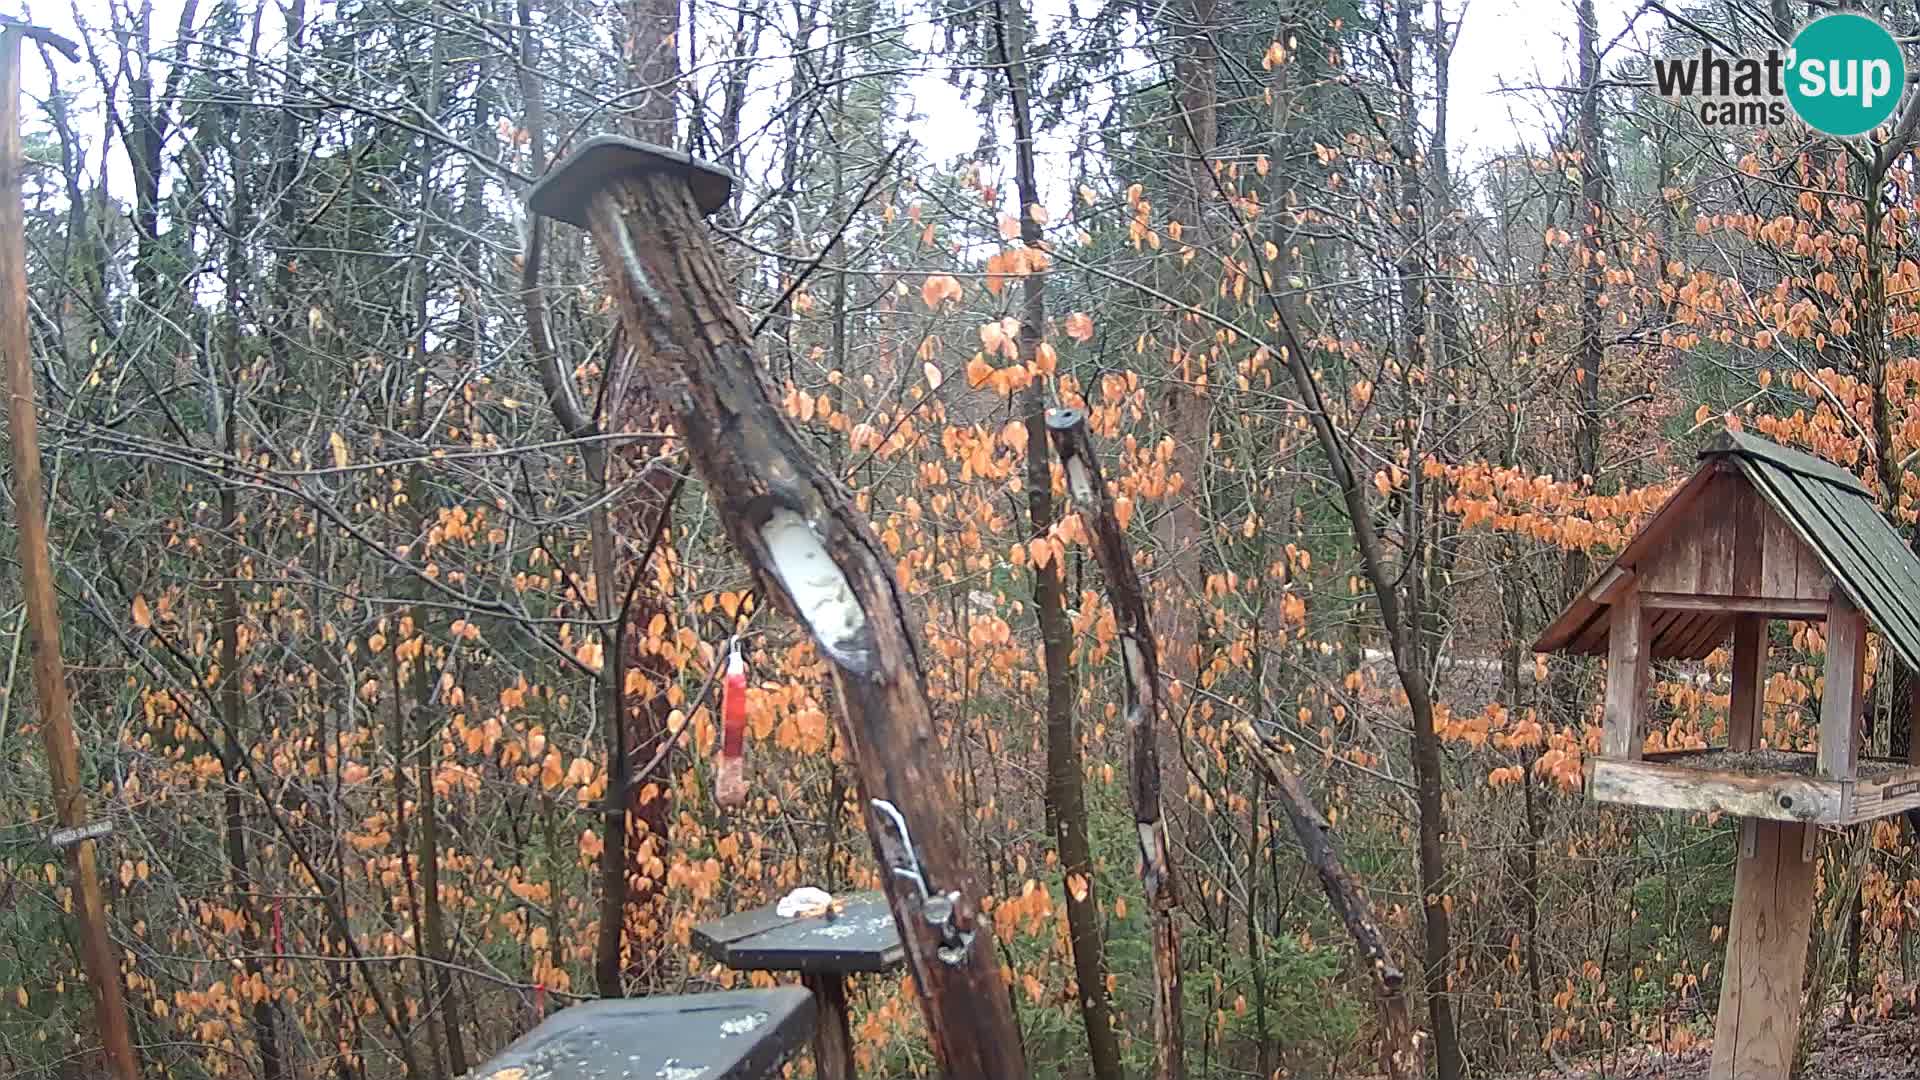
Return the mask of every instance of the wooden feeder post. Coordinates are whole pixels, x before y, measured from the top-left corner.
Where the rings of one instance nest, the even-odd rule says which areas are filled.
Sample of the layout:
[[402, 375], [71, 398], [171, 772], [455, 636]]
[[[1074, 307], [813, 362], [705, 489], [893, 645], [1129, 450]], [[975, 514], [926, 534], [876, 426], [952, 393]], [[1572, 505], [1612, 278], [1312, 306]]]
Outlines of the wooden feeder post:
[[905, 610], [893, 562], [837, 477], [817, 463], [768, 389], [748, 328], [732, 297], [702, 218], [725, 202], [733, 183], [728, 173], [678, 152], [623, 138], [600, 136], [585, 142], [528, 194], [530, 209], [591, 230], [641, 370], [665, 402], [727, 534], [778, 606], [803, 624], [835, 674], [840, 726], [870, 812], [865, 815], [888, 900], [925, 1014], [931, 1048], [945, 1075], [956, 1080], [1018, 1080], [1028, 1073], [991, 929], [980, 906], [983, 895], [943, 763], [923, 679], [922, 650]]
[[[1738, 819], [1735, 878], [1710, 1079], [1715, 1080], [1786, 1080], [1802, 1025], [1802, 986], [1812, 925], [1818, 836], [1822, 827], [1844, 829], [1920, 807], [1920, 750], [1897, 762], [1864, 757], [1863, 707], [1868, 622], [1881, 632], [1884, 651], [1920, 670], [1920, 561], [1875, 508], [1871, 492], [1852, 475], [1819, 458], [1731, 431], [1700, 455], [1706, 462], [1536, 642], [1535, 651], [1605, 654], [1608, 662], [1601, 754], [1588, 762], [1588, 791], [1598, 801], [1687, 812], [1725, 814]], [[1702, 660], [1731, 639], [1731, 689], [1725, 747], [1647, 747], [1651, 661], [1658, 659]], [[1770, 619], [1823, 622], [1827, 642], [1817, 753], [1774, 745], [1763, 724]], [[1911, 702], [1920, 715], [1920, 687]]]

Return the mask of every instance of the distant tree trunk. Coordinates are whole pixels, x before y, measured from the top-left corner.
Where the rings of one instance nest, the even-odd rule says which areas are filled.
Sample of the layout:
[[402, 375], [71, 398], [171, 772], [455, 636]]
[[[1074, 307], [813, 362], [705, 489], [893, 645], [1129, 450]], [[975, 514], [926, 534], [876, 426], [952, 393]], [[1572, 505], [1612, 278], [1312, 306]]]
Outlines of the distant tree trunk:
[[[1439, 1080], [1458, 1080], [1464, 1070], [1449, 985], [1452, 974], [1449, 880], [1445, 854], [1447, 835], [1439, 740], [1431, 715], [1431, 679], [1437, 652], [1438, 618], [1428, 589], [1444, 572], [1442, 543], [1428, 549], [1428, 532], [1439, 535], [1438, 502], [1429, 508], [1421, 495], [1422, 469], [1409, 468], [1409, 489], [1403, 500], [1404, 532], [1408, 539], [1401, 585], [1384, 581], [1387, 589], [1404, 588], [1403, 625], [1387, 624], [1390, 633], [1402, 643], [1394, 647], [1395, 665], [1403, 682], [1418, 682], [1429, 713], [1422, 719], [1416, 706], [1411, 743], [1418, 807], [1418, 860], [1423, 898], [1424, 981]], [[1396, 9], [1396, 67], [1400, 103], [1402, 208], [1414, 230], [1399, 258], [1402, 311], [1402, 396], [1409, 404], [1418, 397], [1410, 375], [1417, 370], [1436, 376], [1431, 348], [1429, 282], [1438, 275], [1423, 237], [1434, 224], [1427, 219], [1431, 200], [1418, 163], [1422, 159], [1415, 106], [1416, 0], [1399, 0]], [[1408, 445], [1410, 464], [1424, 448]]]
[[[1202, 556], [1208, 528], [1200, 502], [1204, 488], [1202, 479], [1212, 423], [1210, 389], [1201, 389], [1201, 379], [1209, 373], [1213, 354], [1214, 329], [1176, 310], [1173, 338], [1176, 366], [1165, 393], [1166, 424], [1175, 444], [1173, 467], [1184, 483], [1155, 524], [1156, 543], [1171, 572], [1153, 629], [1165, 647], [1166, 673], [1177, 683], [1190, 683], [1198, 670], [1201, 624], [1190, 605], [1203, 588]], [[1212, 166], [1218, 138], [1218, 52], [1214, 43], [1217, 0], [1182, 0], [1165, 9], [1162, 16], [1173, 41], [1177, 112], [1172, 120], [1171, 143], [1183, 149], [1183, 175], [1173, 204], [1182, 228], [1181, 246], [1205, 251], [1209, 240], [1207, 208], [1220, 197]], [[1212, 298], [1211, 277], [1191, 283], [1185, 298], [1196, 306], [1206, 306]], [[1175, 754], [1170, 766], [1176, 793], [1185, 798], [1185, 773], [1180, 756]], [[1182, 736], [1175, 709], [1172, 736]], [[1197, 259], [1190, 269], [1198, 270], [1207, 264]]]
[[[231, 901], [241, 917], [239, 937], [246, 958], [242, 965], [250, 980], [264, 980], [259, 933], [259, 915], [254, 899], [245, 809], [240, 784], [249, 757], [241, 741], [246, 711], [245, 665], [241, 655], [241, 627], [244, 611], [238, 583], [249, 576], [244, 543], [247, 527], [240, 514], [236, 485], [226, 484], [218, 492], [223, 531], [232, 551], [219, 594], [220, 672], [219, 703], [222, 731], [224, 841]], [[240, 323], [245, 296], [242, 283], [253, 274], [242, 241], [252, 227], [252, 199], [247, 177], [250, 164], [243, 156], [252, 150], [248, 120], [242, 118], [228, 145], [232, 161], [232, 196], [228, 214], [223, 264], [225, 313], [222, 323], [226, 386], [211, 389], [215, 435], [229, 457], [242, 457], [238, 412], [247, 359], [243, 353]], [[282, 1080], [286, 1076], [276, 1028], [276, 994], [256, 999], [248, 1010], [265, 1080]], [[252, 43], [257, 47], [259, 26], [257, 12]]]
[[[1594, 256], [1603, 252], [1602, 233], [1605, 188], [1604, 153], [1599, 118], [1600, 93], [1597, 24], [1593, 0], [1576, 0], [1579, 100], [1576, 116], [1575, 142], [1580, 155], [1580, 188], [1569, 217], [1576, 229], [1570, 257], [1580, 280], [1578, 307], [1578, 353], [1575, 370], [1574, 480], [1594, 491], [1600, 484], [1600, 453], [1604, 348], [1601, 336], [1600, 298], [1602, 265]], [[1563, 560], [1564, 587], [1568, 595], [1585, 586], [1592, 573], [1591, 557], [1583, 546], [1568, 547]], [[1581, 697], [1570, 682], [1554, 697], [1567, 702]]]
[[680, 75], [679, 36], [682, 29], [679, 0], [628, 0], [622, 5], [624, 42], [632, 88], [637, 94], [637, 102], [628, 114], [630, 130], [640, 139], [667, 146], [676, 146], [676, 97]]
[[[1084, 794], [1084, 769], [1073, 709], [1072, 632], [1065, 608], [1063, 574], [1059, 559], [1034, 564], [1034, 601], [1043, 644], [1046, 679], [1047, 762], [1045, 796], [1048, 830], [1059, 852], [1080, 1009], [1093, 1073], [1100, 1080], [1121, 1080], [1124, 1074], [1105, 974], [1102, 908], [1095, 880]], [[1041, 225], [1031, 210], [1040, 204], [1030, 103], [1031, 82], [1025, 54], [1026, 18], [1022, 0], [996, 0], [996, 18], [1001, 55], [1006, 67], [1015, 126], [1017, 181], [1022, 242], [1035, 253], [1046, 251]], [[1045, 419], [1046, 405], [1041, 381], [1035, 379], [1024, 391], [1027, 499], [1030, 538], [1044, 540], [1054, 519], [1051, 455]], [[1035, 366], [1046, 327], [1046, 273], [1028, 273], [1022, 280], [1023, 311], [1019, 343], [1020, 362]]]

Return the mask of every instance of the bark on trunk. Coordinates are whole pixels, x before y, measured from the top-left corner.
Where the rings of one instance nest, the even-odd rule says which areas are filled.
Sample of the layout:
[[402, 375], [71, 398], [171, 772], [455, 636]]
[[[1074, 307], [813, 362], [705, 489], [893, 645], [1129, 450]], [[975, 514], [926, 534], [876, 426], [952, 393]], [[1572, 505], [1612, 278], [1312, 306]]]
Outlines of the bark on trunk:
[[[1046, 683], [1047, 769], [1045, 795], [1047, 824], [1059, 854], [1077, 986], [1076, 996], [1085, 1030], [1093, 1075], [1101, 1080], [1121, 1080], [1124, 1074], [1105, 974], [1102, 908], [1095, 880], [1085, 803], [1083, 762], [1073, 709], [1072, 634], [1065, 608], [1062, 568], [1058, 559], [1034, 565], [1034, 601], [1043, 642]], [[996, 11], [1002, 57], [1006, 67], [1015, 125], [1017, 182], [1022, 241], [1030, 250], [1045, 253], [1041, 224], [1030, 210], [1040, 203], [1029, 98], [1031, 83], [1024, 50], [1026, 14], [1021, 0], [998, 0]], [[1023, 395], [1027, 441], [1027, 498], [1031, 538], [1043, 539], [1054, 520], [1051, 464], [1042, 385], [1031, 381]], [[1022, 281], [1023, 307], [1019, 344], [1020, 361], [1032, 367], [1037, 361], [1046, 322], [1046, 274], [1031, 270]]]
[[1025, 1077], [1025, 1062], [980, 900], [982, 896], [947, 779], [924, 685], [922, 646], [915, 640], [892, 562], [838, 480], [819, 465], [776, 404], [755, 359], [747, 325], [732, 300], [686, 180], [663, 172], [628, 172], [606, 183], [591, 200], [589, 216], [597, 246], [612, 276], [615, 299], [642, 371], [667, 404], [725, 530], [780, 607], [803, 623], [835, 671], [842, 727], [866, 797], [898, 811], [912, 839], [878, 805], [868, 816], [869, 832], [883, 866], [918, 870], [918, 883], [901, 870], [886, 875], [885, 886], [922, 1002], [934, 1055], [950, 1078]]
[[1175, 920], [1179, 897], [1161, 812], [1161, 782], [1155, 719], [1166, 706], [1159, 667], [1159, 652], [1134, 562], [1088, 433], [1085, 414], [1076, 409], [1055, 409], [1046, 414], [1049, 434], [1063, 465], [1072, 498], [1080, 507], [1104, 575], [1117, 626], [1126, 690], [1125, 720], [1131, 743], [1130, 788], [1140, 847], [1143, 888], [1150, 920], [1154, 974], [1155, 1075], [1165, 1080], [1185, 1075], [1182, 1053], [1182, 993], [1179, 931]]

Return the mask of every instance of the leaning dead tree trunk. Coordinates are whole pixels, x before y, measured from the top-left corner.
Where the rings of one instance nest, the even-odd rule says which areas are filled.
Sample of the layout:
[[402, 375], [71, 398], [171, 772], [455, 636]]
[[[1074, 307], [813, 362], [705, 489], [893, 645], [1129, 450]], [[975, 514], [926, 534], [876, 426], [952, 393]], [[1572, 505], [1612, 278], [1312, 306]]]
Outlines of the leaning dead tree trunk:
[[940, 747], [924, 685], [922, 644], [915, 639], [893, 564], [844, 487], [807, 450], [770, 393], [755, 357], [748, 327], [731, 297], [701, 217], [726, 203], [732, 177], [678, 153], [623, 139], [602, 137], [587, 142], [528, 195], [532, 210], [589, 228], [610, 275], [621, 318], [644, 375], [667, 405], [727, 533], [776, 604], [803, 624], [834, 669], [842, 732], [871, 810], [867, 822], [889, 901], [926, 1016], [930, 1046], [946, 1077], [1012, 1080], [1028, 1073], [953, 795], [939, 758]]
[[1382, 1037], [1380, 1050], [1382, 1073], [1391, 1080], [1417, 1080], [1424, 1076], [1421, 1037], [1414, 1024], [1403, 975], [1372, 912], [1367, 893], [1346, 868], [1326, 818], [1321, 815], [1302, 782], [1287, 765], [1279, 752], [1258, 735], [1250, 723], [1242, 718], [1234, 728], [1235, 736], [1271, 781], [1308, 862], [1316, 872], [1328, 900], [1371, 970], [1378, 992]]
[[1159, 1080], [1178, 1080], [1184, 1073], [1182, 1058], [1180, 936], [1174, 919], [1179, 897], [1161, 813], [1160, 770], [1154, 723], [1165, 705], [1160, 677], [1158, 649], [1137, 572], [1087, 431], [1085, 414], [1078, 409], [1049, 409], [1046, 419], [1050, 439], [1061, 460], [1071, 496], [1081, 509], [1104, 575], [1119, 632], [1126, 692], [1125, 722], [1130, 736], [1130, 789], [1140, 845], [1142, 882], [1151, 924], [1154, 975], [1155, 1077]]

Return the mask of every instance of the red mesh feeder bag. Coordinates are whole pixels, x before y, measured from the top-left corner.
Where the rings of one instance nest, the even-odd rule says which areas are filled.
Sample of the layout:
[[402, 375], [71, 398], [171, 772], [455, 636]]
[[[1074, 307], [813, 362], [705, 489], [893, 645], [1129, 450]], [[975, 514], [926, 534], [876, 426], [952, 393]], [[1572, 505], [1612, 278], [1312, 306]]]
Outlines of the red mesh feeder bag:
[[723, 723], [721, 747], [715, 766], [715, 794], [717, 803], [724, 807], [738, 807], [745, 803], [747, 795], [744, 749], [746, 733], [746, 667], [740, 645], [737, 639], [732, 644], [722, 688], [722, 717]]

